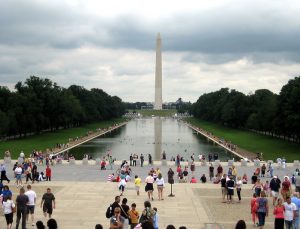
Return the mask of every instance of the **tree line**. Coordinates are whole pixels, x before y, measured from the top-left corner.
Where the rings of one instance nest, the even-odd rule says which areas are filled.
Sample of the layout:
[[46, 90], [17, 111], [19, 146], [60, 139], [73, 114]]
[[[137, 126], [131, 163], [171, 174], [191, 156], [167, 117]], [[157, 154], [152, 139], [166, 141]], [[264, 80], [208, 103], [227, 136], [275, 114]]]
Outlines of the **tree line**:
[[196, 103], [192, 104], [192, 112], [195, 117], [204, 120], [218, 123], [235, 128], [247, 128], [262, 133], [283, 138], [300, 143], [300, 77], [295, 77], [282, 87], [279, 95], [275, 94], [267, 89], [256, 90], [254, 94], [250, 94], [246, 95], [235, 90], [230, 90], [227, 88], [223, 88], [217, 91], [205, 94], [199, 97]]
[[53, 131], [62, 128], [67, 128], [79, 126], [86, 123], [94, 122], [119, 117], [124, 113], [125, 108], [121, 99], [116, 96], [111, 96], [102, 90], [95, 88], [88, 90], [81, 86], [73, 85], [68, 88], [64, 88], [59, 86], [55, 83], [48, 79], [41, 78], [34, 76], [27, 78], [24, 83], [18, 82], [15, 86], [15, 91], [11, 91], [6, 87], [0, 86], [0, 137], [19, 136], [25, 136], [28, 134], [35, 134], [46, 130]]

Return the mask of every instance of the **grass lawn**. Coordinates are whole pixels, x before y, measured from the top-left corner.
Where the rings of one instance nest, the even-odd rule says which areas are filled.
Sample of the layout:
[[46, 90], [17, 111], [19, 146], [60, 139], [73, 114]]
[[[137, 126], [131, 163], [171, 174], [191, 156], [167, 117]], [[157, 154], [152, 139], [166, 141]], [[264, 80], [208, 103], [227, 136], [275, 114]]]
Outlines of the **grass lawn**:
[[[176, 109], [164, 110], [151, 110], [153, 109], [149, 110], [143, 109], [141, 110], [134, 110], [138, 113], [139, 113], [145, 117], [154, 115], [154, 116], [158, 116], [163, 117], [172, 116], [176, 113], [177, 113]], [[132, 109], [131, 112], [133, 111]]]
[[0, 146], [1, 158], [3, 158], [5, 150], [10, 150], [12, 157], [16, 159], [19, 155], [22, 149], [26, 156], [27, 156], [31, 153], [33, 149], [40, 150], [44, 150], [53, 148], [57, 143], [66, 143], [70, 140], [68, 139], [78, 137], [85, 135], [88, 131], [92, 130], [96, 130], [98, 128], [105, 128], [117, 123], [123, 122], [127, 119], [121, 118], [117, 118], [119, 119], [114, 119], [106, 121], [88, 124], [80, 127], [60, 130], [53, 132], [44, 133], [42, 134], [19, 139], [0, 142]]
[[240, 130], [236, 129], [228, 128], [221, 125], [205, 121], [199, 120], [195, 118], [187, 118], [186, 120], [193, 125], [201, 128], [212, 133], [219, 138], [223, 138], [230, 141], [235, 144], [239, 147], [244, 149], [255, 153], [259, 152], [263, 152], [264, 160], [275, 160], [279, 157], [285, 157], [289, 163], [295, 160], [300, 160], [300, 145], [298, 144], [288, 142], [281, 139], [273, 138], [269, 136], [265, 136], [244, 130]]

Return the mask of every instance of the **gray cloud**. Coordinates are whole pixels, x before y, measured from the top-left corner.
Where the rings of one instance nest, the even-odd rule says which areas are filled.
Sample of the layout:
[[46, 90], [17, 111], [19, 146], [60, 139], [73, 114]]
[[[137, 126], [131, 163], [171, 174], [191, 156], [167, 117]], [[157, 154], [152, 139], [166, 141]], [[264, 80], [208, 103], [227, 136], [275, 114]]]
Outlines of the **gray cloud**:
[[155, 49], [155, 40], [157, 32], [161, 32], [163, 44], [163, 84], [165, 101], [176, 100], [180, 95], [186, 100], [195, 101], [201, 93], [217, 90], [221, 87], [229, 87], [239, 89], [246, 93], [259, 88], [267, 88], [277, 92], [290, 79], [299, 75], [300, 49], [300, 23], [298, 19], [300, 4], [294, 1], [273, 1], [269, 3], [257, 0], [247, 1], [219, 1], [223, 3], [205, 8], [197, 7], [188, 11], [178, 11], [155, 17], [145, 17], [139, 12], [125, 11], [109, 17], [105, 15], [91, 13], [84, 7], [71, 7], [63, 1], [52, 1], [48, 2], [11, 0], [0, 3], [0, 83], [11, 87], [18, 81], [26, 79], [30, 75], [48, 77], [60, 85], [67, 87], [72, 84], [82, 85], [88, 88], [99, 87], [111, 94], [119, 96], [127, 101], [153, 100]]

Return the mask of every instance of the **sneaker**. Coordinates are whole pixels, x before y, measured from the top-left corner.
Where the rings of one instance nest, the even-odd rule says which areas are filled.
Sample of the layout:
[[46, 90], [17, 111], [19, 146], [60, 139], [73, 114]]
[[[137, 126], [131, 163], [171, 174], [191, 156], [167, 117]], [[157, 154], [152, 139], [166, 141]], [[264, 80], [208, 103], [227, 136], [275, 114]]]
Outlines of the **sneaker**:
[[35, 225], [33, 222], [32, 224], [33, 228]]

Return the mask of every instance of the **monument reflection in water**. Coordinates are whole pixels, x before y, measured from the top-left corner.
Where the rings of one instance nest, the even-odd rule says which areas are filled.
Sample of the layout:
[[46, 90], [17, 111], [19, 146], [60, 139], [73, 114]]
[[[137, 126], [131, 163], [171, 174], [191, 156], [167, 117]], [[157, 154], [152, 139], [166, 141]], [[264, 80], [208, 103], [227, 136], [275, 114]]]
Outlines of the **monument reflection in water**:
[[228, 153], [222, 148], [214, 144], [199, 134], [196, 133], [181, 121], [170, 118], [162, 118], [156, 117], [152, 118], [136, 119], [132, 120], [126, 125], [106, 135], [92, 140], [75, 148], [70, 150], [69, 153], [75, 155], [76, 159], [81, 159], [84, 154], [90, 154], [94, 158], [100, 158], [106, 155], [108, 151], [111, 151], [113, 157], [119, 160], [125, 159], [129, 160], [130, 154], [135, 153], [139, 155], [142, 153], [145, 155], [145, 159], [148, 160], [148, 154], [152, 154], [153, 160], [160, 160], [162, 152], [165, 151], [167, 155], [167, 159], [170, 160], [171, 156], [176, 157], [177, 153], [185, 159], [189, 159], [193, 152], [197, 157], [199, 154], [218, 153], [221, 160], [226, 160], [233, 157], [230, 153]]

